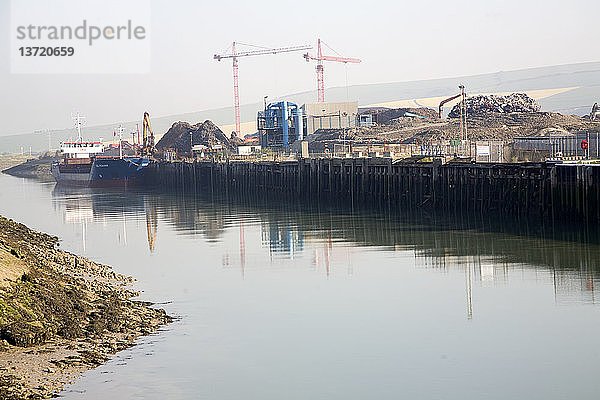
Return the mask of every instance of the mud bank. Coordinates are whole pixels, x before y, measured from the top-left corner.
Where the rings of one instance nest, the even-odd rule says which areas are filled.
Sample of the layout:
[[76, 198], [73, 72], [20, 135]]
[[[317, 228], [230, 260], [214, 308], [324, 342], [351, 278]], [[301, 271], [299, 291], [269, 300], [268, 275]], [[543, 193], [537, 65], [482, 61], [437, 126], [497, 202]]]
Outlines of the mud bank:
[[0, 167], [3, 173], [18, 177], [27, 178], [31, 178], [49, 182], [54, 180], [51, 173], [50, 167], [54, 157], [46, 155], [38, 158], [29, 158], [18, 163], [12, 163], [10, 162], [20, 158], [17, 156], [3, 156], [4, 159], [0, 159]]
[[133, 345], [136, 338], [148, 334], [173, 320], [161, 309], [151, 308], [152, 303], [130, 300], [138, 294], [130, 289], [133, 278], [114, 273], [109, 267], [58, 249], [58, 238], [31, 230], [22, 224], [0, 217], [0, 399], [35, 399], [52, 397], [86, 370], [104, 363], [110, 355]]

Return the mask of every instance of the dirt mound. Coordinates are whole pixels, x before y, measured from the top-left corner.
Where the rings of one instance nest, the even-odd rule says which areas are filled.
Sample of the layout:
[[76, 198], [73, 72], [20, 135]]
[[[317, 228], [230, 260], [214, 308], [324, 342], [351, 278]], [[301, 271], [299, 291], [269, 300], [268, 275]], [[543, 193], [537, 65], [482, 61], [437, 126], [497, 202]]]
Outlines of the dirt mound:
[[[235, 146], [211, 120], [206, 121], [192, 125], [190, 123], [181, 121], [174, 123], [164, 136], [160, 140], [155, 147], [160, 150], [171, 148], [180, 153], [190, 153], [191, 150], [190, 145], [204, 145], [208, 147], [213, 147], [216, 145], [221, 145], [225, 149], [229, 151], [235, 151]], [[190, 132], [193, 134], [190, 142]]]
[[369, 113], [373, 115], [373, 121], [379, 124], [389, 124], [399, 118], [408, 117], [430, 119], [438, 119], [438, 113], [433, 109], [425, 107], [421, 107], [419, 108], [403, 108], [389, 109], [385, 108], [375, 109], [362, 109], [360, 114]]
[[[513, 93], [507, 96], [489, 95], [480, 95], [467, 98], [466, 101], [467, 115], [471, 116], [492, 113], [535, 113], [541, 110], [540, 105], [533, 99], [524, 93]], [[454, 106], [449, 114], [449, 118], [456, 118], [460, 117], [460, 102]]]
[[[467, 123], [468, 127], [468, 135], [471, 140], [477, 140], [500, 139], [509, 141], [518, 136], [547, 136], [566, 135], [581, 131], [600, 132], [600, 123], [587, 120], [577, 116], [548, 112], [522, 113], [502, 113], [489, 112], [479, 115], [468, 115]], [[459, 120], [455, 118], [444, 119], [397, 118], [386, 124], [380, 124], [369, 127], [357, 127], [345, 130], [339, 129], [321, 129], [308, 137], [309, 142], [319, 142], [340, 143], [344, 140], [351, 140], [356, 144], [372, 141], [379, 141], [389, 143], [410, 143], [428, 141], [440, 141], [458, 138], [461, 134]]]
[[472, 116], [468, 115], [468, 125], [471, 133], [477, 137], [481, 134], [495, 135], [499, 138], [511, 138], [517, 136], [540, 136], [570, 133], [585, 130], [596, 131], [600, 126], [577, 116], [548, 112], [538, 112], [534, 113], [514, 113], [510, 114], [490, 113], [484, 115]]
[[404, 110], [405, 115], [402, 116], [407, 117], [412, 115], [409, 114], [414, 114], [421, 117], [431, 119], [438, 119], [438, 112], [435, 110], [431, 108], [425, 107], [421, 107], [417, 108], [407, 108], [401, 109], [399, 110]]

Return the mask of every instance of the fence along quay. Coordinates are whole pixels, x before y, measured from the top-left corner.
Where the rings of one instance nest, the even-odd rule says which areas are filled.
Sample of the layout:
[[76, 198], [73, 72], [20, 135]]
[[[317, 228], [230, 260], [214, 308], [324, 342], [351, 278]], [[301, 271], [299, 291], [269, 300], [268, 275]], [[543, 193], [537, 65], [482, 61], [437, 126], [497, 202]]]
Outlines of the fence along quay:
[[148, 167], [145, 179], [146, 184], [151, 187], [192, 194], [206, 191], [224, 193], [235, 191], [281, 196], [285, 194], [294, 198], [386, 204], [390, 207], [413, 207], [439, 211], [482, 212], [545, 217], [557, 219], [600, 221], [600, 164], [584, 163], [479, 163], [453, 162], [443, 163], [441, 159], [426, 157], [419, 159], [393, 160], [389, 158], [308, 158], [291, 161], [226, 161], [222, 162], [196, 161], [154, 162]]

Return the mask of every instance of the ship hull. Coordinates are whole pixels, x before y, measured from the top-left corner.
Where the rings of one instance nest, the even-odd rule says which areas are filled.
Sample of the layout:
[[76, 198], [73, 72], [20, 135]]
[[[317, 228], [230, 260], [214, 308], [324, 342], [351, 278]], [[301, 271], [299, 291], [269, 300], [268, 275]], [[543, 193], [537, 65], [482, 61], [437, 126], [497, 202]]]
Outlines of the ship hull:
[[140, 183], [145, 169], [149, 162], [148, 158], [142, 157], [125, 157], [121, 158], [99, 157], [92, 160], [86, 165], [80, 165], [75, 168], [71, 166], [58, 163], [53, 164], [51, 168], [53, 176], [58, 184], [69, 186], [92, 187], [123, 187], [132, 186]]

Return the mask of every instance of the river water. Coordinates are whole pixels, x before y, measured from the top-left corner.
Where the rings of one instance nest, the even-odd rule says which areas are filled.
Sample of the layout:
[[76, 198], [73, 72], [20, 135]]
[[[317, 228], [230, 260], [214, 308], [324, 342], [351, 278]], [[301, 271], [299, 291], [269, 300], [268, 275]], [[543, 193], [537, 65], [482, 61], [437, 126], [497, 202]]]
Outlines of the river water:
[[140, 339], [135, 347], [116, 354], [108, 363], [90, 371], [60, 394], [64, 399], [390, 399], [407, 398], [430, 399], [540, 399], [597, 399], [599, 391], [599, 309], [595, 291], [599, 274], [600, 248], [596, 227], [537, 226], [528, 222], [459, 217], [441, 218], [412, 212], [402, 215], [297, 202], [245, 198], [193, 197], [173, 194], [63, 189], [50, 184], [0, 175], [0, 213], [36, 229], [59, 236], [61, 248], [113, 266], [116, 272], [137, 277], [136, 288], [143, 290], [142, 299], [157, 302], [178, 320], [154, 334]]

